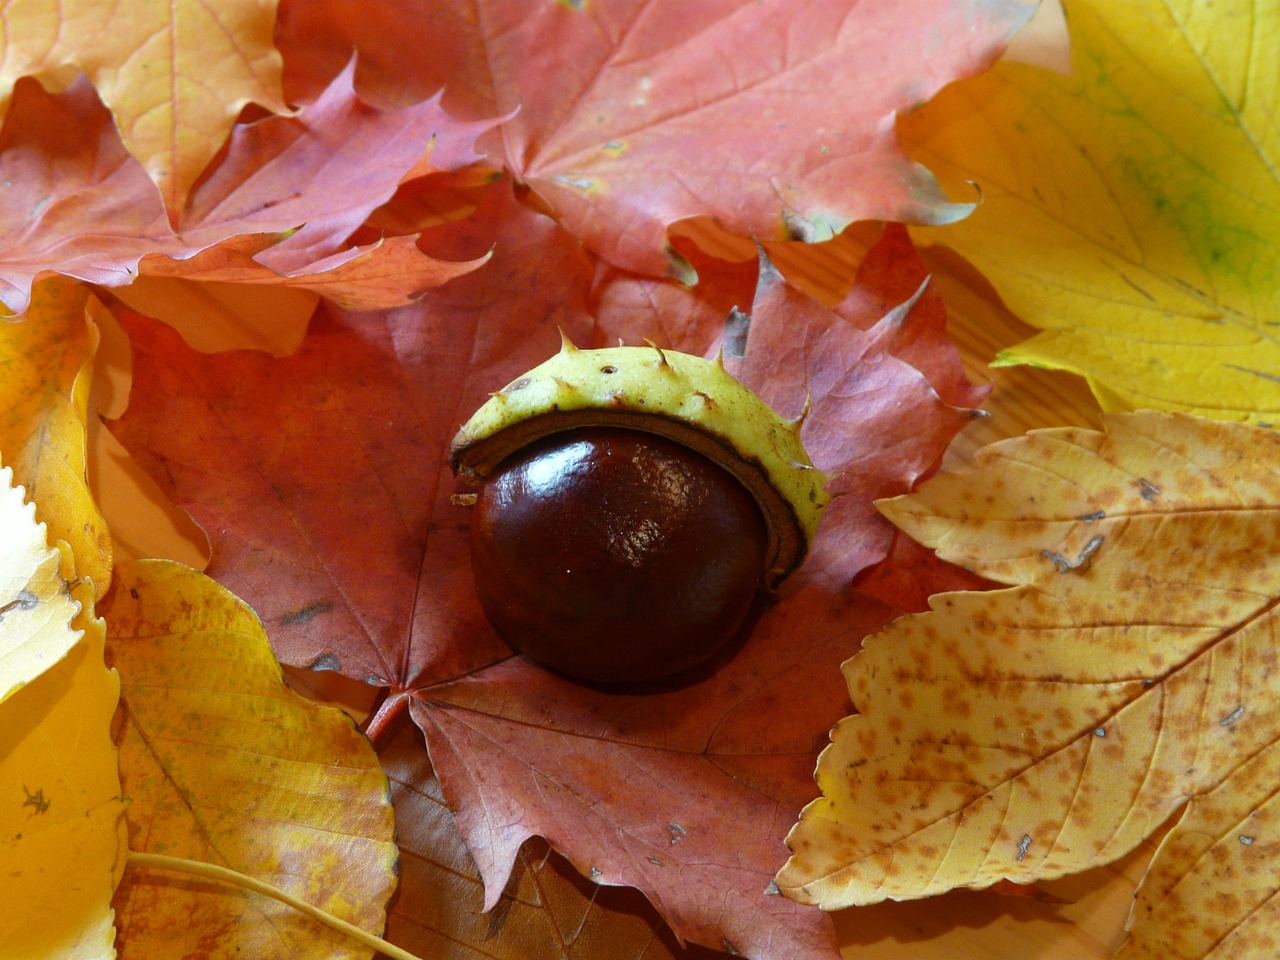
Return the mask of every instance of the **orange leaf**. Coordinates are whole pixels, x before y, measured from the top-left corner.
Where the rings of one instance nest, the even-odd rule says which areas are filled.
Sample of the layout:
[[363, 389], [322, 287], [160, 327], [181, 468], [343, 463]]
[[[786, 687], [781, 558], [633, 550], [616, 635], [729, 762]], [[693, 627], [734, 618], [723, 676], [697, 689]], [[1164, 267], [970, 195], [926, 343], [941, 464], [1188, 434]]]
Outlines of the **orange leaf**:
[[237, 115], [246, 104], [255, 103], [275, 112], [288, 111], [280, 92], [281, 60], [271, 41], [275, 17], [274, 0], [232, 0], [214, 5], [191, 0], [160, 4], [134, 0], [106, 4], [85, 0], [51, 4], [36, 0], [6, 4], [0, 96], [6, 100], [13, 83], [25, 74], [53, 81], [78, 68], [91, 80], [114, 115], [126, 145], [160, 187], [170, 212], [180, 211], [189, 188], [221, 146]]
[[[151, 316], [166, 320], [165, 314], [190, 309], [188, 305], [216, 295], [218, 285], [270, 287], [295, 291], [299, 311], [309, 316], [320, 296], [349, 311], [384, 309], [407, 305], [429, 289], [484, 265], [487, 255], [464, 261], [439, 260], [421, 251], [416, 237], [394, 236], [366, 245], [345, 248], [335, 265], [327, 266], [323, 261], [294, 276], [282, 276], [256, 258], [279, 240], [268, 235], [237, 236], [207, 249], [188, 260], [178, 261], [168, 258], [146, 258], [140, 265], [140, 279], [131, 287], [120, 290], [120, 299]], [[232, 309], [232, 313], [245, 319], [245, 326], [250, 324], [248, 311]], [[147, 304], [155, 303], [158, 294], [163, 309], [148, 308]], [[145, 291], [149, 277], [164, 283], [151, 283], [151, 291]]]

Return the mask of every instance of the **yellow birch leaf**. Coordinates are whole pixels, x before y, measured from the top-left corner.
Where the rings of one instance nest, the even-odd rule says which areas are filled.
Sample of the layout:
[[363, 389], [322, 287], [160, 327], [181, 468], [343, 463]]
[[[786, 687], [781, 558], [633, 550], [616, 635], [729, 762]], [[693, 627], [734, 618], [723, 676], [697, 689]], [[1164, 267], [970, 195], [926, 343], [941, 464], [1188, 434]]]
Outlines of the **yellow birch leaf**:
[[[57, 585], [52, 603], [42, 599], [34, 608], [44, 616], [31, 617], [32, 606], [7, 607], [0, 617], [0, 633], [25, 630], [29, 645], [44, 647], [50, 666], [0, 703], [0, 956], [36, 960], [105, 960], [114, 957], [111, 894], [118, 880], [123, 826], [117, 756], [109, 734], [119, 688], [115, 674], [104, 666], [104, 623], [94, 615], [92, 585], [75, 579], [69, 551], [48, 551], [44, 531], [21, 504], [20, 488], [9, 487], [8, 469], [0, 469], [0, 578], [10, 581], [38, 568]], [[19, 538], [38, 539], [45, 555], [37, 558], [8, 549]], [[66, 638], [79, 639], [68, 652]]]
[[13, 485], [13, 471], [8, 467], [0, 467], [0, 706], [16, 692], [58, 663], [77, 642], [80, 636], [70, 624], [77, 610], [61, 571], [62, 559], [58, 550], [49, 547], [45, 525], [36, 522], [34, 506], [25, 502], [23, 487]]
[[[886, 516], [946, 558], [1016, 585], [1002, 590], [935, 595], [929, 612], [899, 619], [844, 665], [857, 715], [840, 721], [816, 773], [824, 796], [809, 805], [788, 839], [794, 854], [777, 877], [784, 894], [827, 907], [927, 896], [957, 887], [986, 887], [1004, 878], [1026, 884], [1107, 863], [1130, 851], [1192, 797], [1184, 824], [1206, 815], [1253, 839], [1238, 855], [1237, 869], [1216, 876], [1213, 912], [1242, 925], [1259, 896], [1271, 903], [1280, 891], [1280, 863], [1270, 798], [1280, 781], [1280, 436], [1264, 429], [1149, 411], [1105, 418], [1106, 433], [1078, 428], [1042, 431], [986, 448], [969, 473], [937, 476], [912, 495], [882, 504]], [[1196, 870], [1178, 842], [1165, 842], [1152, 867], [1152, 878]], [[1265, 780], [1265, 790], [1236, 788], [1250, 777]]]
[[1280, 290], [1280, 127], [1275, 120], [1280, 93], [1280, 7], [1246, 0], [1065, 0], [1073, 48], [1071, 76], [1010, 62], [946, 90], [900, 127], [911, 152], [946, 180], [976, 182], [984, 199], [970, 219], [927, 236], [962, 253], [988, 277], [1015, 313], [1042, 332], [997, 357], [997, 364], [1031, 364], [1071, 371], [1087, 377], [1105, 409], [1159, 408], [1259, 423], [1280, 421], [1280, 347], [1275, 326]]
[[229, 0], [215, 4], [189, 0], [160, 3], [137, 0], [103, 3], [92, 0], [7, 0], [0, 25], [0, 109], [6, 106], [15, 80], [28, 74], [58, 86], [79, 69], [87, 75], [112, 113], [126, 145], [156, 181], [172, 214], [180, 212], [192, 183], [218, 151], [240, 110], [252, 101], [274, 112], [288, 112], [280, 87], [283, 62], [273, 44], [276, 3], [271, 0]]
[[[310, 702], [287, 688], [258, 619], [248, 607], [204, 575], [168, 560], [121, 564], [104, 613], [110, 626], [108, 656], [123, 678], [118, 732], [131, 850], [200, 860], [256, 877], [367, 931], [378, 932], [385, 922], [385, 904], [395, 885], [396, 850], [387, 781], [369, 744], [344, 712]], [[283, 904], [240, 889], [190, 882], [145, 869], [130, 869], [117, 893], [120, 957], [153, 960], [184, 957], [223, 958], [369, 957], [368, 952]]]
[[41, 281], [33, 288], [31, 305], [20, 322], [0, 322], [0, 452], [30, 496], [54, 540], [65, 540], [72, 548], [79, 574], [92, 580], [102, 594], [110, 581], [112, 551], [109, 531], [89, 489], [86, 474], [87, 445], [86, 432], [87, 409], [99, 331], [86, 312], [91, 296], [87, 287], [62, 277]]

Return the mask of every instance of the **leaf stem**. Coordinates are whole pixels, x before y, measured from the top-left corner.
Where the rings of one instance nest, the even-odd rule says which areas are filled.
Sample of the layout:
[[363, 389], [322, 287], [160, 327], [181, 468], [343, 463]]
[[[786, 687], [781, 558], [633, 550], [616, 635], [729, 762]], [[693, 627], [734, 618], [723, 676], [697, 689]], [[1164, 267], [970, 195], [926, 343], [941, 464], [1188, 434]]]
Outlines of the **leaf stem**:
[[249, 890], [271, 898], [291, 907], [338, 932], [394, 960], [422, 960], [417, 956], [319, 908], [297, 898], [283, 890], [263, 881], [231, 869], [210, 863], [158, 854], [130, 851], [128, 855], [128, 864], [135, 868], [171, 871], [227, 884]]
[[364, 731], [369, 740], [376, 748], [380, 740], [392, 723], [408, 706], [408, 695], [401, 692], [389, 694], [378, 707], [375, 713], [366, 720]]

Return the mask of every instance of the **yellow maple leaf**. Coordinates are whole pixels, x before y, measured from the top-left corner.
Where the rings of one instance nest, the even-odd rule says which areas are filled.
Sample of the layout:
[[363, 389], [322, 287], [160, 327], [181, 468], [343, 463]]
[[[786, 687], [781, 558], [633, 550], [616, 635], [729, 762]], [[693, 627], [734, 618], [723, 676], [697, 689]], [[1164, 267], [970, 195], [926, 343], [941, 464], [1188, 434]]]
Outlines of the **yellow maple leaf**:
[[50, 3], [45, 0], [11, 0], [4, 4], [0, 40], [0, 111], [6, 106], [15, 80], [27, 74], [59, 87], [80, 70], [87, 75], [114, 116], [126, 146], [140, 160], [160, 187], [170, 212], [180, 212], [191, 184], [220, 148], [239, 111], [252, 101], [274, 112], [289, 112], [280, 92], [282, 61], [272, 42], [276, 5], [272, 0], [233, 0], [212, 4], [189, 0], [161, 3], [131, 0], [109, 3], [84, 0]]
[[970, 219], [928, 236], [961, 252], [988, 277], [1016, 314], [1043, 332], [997, 357], [997, 364], [1032, 364], [1084, 374], [1107, 410], [1157, 408], [1267, 424], [1280, 418], [1280, 346], [1272, 326], [1280, 299], [1280, 131], [1274, 116], [1280, 93], [1280, 7], [1243, 0], [1205, 4], [1190, 0], [1066, 0], [1073, 50], [1071, 76], [1009, 62], [947, 90], [901, 126], [911, 152], [946, 180], [976, 182], [984, 199]]
[[[983, 449], [971, 473], [938, 475], [914, 494], [882, 504], [886, 516], [947, 559], [1014, 586], [998, 591], [936, 595], [929, 612], [899, 619], [844, 666], [857, 715], [839, 723], [817, 769], [823, 797], [808, 806], [788, 839], [794, 854], [777, 878], [783, 893], [827, 908], [932, 895], [956, 887], [984, 887], [1005, 878], [1025, 884], [1098, 865], [1124, 855], [1192, 797], [1183, 821], [1157, 853], [1142, 906], [1155, 917], [1171, 895], [1191, 896], [1194, 884], [1178, 882], [1209, 868], [1211, 881], [1198, 880], [1221, 926], [1236, 924], [1240, 947], [1261, 945], [1267, 922], [1249, 926], [1248, 913], [1264, 902], [1273, 928], [1280, 882], [1275, 790], [1280, 777], [1280, 550], [1280, 437], [1268, 430], [1178, 415], [1147, 412], [1107, 417], [1105, 433], [1075, 427], [1045, 430]], [[1187, 851], [1223, 838], [1233, 857], [1197, 862]], [[1203, 957], [1193, 946], [1161, 957]], [[1215, 823], [1206, 841], [1195, 824]]]
[[[109, 732], [119, 688], [115, 674], [104, 666], [104, 623], [93, 614], [93, 587], [73, 576], [69, 551], [48, 550], [43, 526], [37, 525], [5, 469], [0, 469], [0, 581], [9, 582], [29, 576], [55, 587], [31, 589], [17, 607], [0, 597], [0, 634], [6, 643], [13, 631], [25, 635], [25, 648], [44, 648], [35, 658], [51, 663], [0, 703], [0, 956], [68, 960], [107, 960], [114, 957], [111, 898], [119, 873], [123, 821], [116, 753]], [[40, 551], [8, 549], [20, 541], [34, 544], [38, 539]], [[5, 657], [0, 663], [8, 681], [9, 660]]]
[[[204, 575], [168, 560], [122, 563], [104, 613], [110, 625], [108, 655], [122, 676], [122, 718], [118, 734], [124, 790], [129, 799], [129, 849], [215, 864], [264, 881], [365, 930], [382, 929], [386, 902], [395, 885], [396, 850], [387, 781], [369, 744], [343, 712], [307, 701], [286, 687], [259, 621], [249, 608]], [[121, 956], [154, 960], [188, 956], [193, 937], [201, 943], [200, 957], [294, 958], [310, 950], [328, 957], [367, 956], [369, 951], [325, 929], [291, 907], [232, 886], [168, 881], [148, 868], [129, 869], [116, 896]]]
[[50, 537], [70, 544], [79, 574], [92, 580], [102, 594], [110, 582], [112, 547], [106, 524], [91, 494], [86, 477], [86, 416], [99, 332], [86, 313], [91, 294], [86, 286], [60, 277], [39, 282], [33, 289], [31, 306], [21, 322], [0, 322], [0, 453], [37, 506], [40, 518], [49, 526]]

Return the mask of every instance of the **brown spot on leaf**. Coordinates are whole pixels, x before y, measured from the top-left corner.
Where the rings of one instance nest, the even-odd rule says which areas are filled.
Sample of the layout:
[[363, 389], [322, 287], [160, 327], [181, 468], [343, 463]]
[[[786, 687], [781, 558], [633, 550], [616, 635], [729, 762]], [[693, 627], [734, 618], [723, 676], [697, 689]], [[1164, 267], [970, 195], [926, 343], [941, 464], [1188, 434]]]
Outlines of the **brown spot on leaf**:
[[303, 625], [333, 609], [333, 603], [326, 600], [311, 603], [291, 613], [282, 616], [279, 621], [282, 626], [294, 626]]

